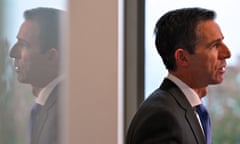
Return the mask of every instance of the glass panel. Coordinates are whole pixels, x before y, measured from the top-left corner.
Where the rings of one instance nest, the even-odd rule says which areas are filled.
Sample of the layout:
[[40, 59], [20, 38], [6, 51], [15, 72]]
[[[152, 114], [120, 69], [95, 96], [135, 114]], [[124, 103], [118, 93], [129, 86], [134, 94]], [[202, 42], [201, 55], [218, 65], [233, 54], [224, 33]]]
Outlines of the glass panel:
[[16, 74], [14, 70], [12, 61], [9, 56], [9, 51], [11, 47], [15, 44], [16, 40], [16, 36], [18, 32], [19, 28], [23, 21], [23, 12], [27, 9], [38, 7], [51, 7], [65, 10], [67, 6], [67, 0], [43, 0], [35, 1], [23, 0], [19, 1], [13, 0], [1, 0], [0, 3], [0, 18], [1, 22], [0, 27], [0, 78], [1, 76], [0, 83], [0, 144], [28, 144], [28, 129], [29, 115], [34, 98], [31, 87], [30, 85], [23, 84], [18, 82], [16, 78]]
[[152, 0], [145, 0], [146, 7], [145, 16], [146, 16], [145, 23], [145, 90], [145, 97], [149, 96], [152, 91], [159, 87], [162, 80], [168, 74], [164, 66], [160, 57], [157, 52], [155, 47], [154, 42], [155, 37], [153, 32], [155, 24], [160, 17], [166, 12], [173, 9], [187, 7], [202, 7], [212, 9], [217, 12], [217, 18], [216, 20], [220, 26], [225, 37], [224, 42], [230, 49], [232, 53], [232, 57], [227, 61], [228, 63], [227, 71], [225, 74], [225, 79], [223, 83], [219, 85], [214, 86], [210, 86], [206, 102], [211, 114], [213, 123], [213, 143], [239, 143], [240, 139], [239, 137], [240, 129], [239, 120], [240, 122], [240, 95], [239, 97], [240, 90], [239, 86], [240, 80], [240, 48], [239, 50], [240, 44], [238, 36], [240, 32], [238, 28], [240, 24], [239, 14], [240, 12], [239, 6], [240, 2], [236, 0], [221, 1], [217, 0], [206, 1], [188, 0], [183, 1], [181, 0], [170, 0], [166, 1]]

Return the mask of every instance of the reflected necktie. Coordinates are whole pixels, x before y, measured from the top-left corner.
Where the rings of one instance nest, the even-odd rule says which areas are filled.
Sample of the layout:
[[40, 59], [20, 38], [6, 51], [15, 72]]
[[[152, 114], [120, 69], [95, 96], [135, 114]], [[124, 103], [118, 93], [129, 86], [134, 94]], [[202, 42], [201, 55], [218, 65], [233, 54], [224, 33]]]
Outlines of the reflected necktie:
[[34, 128], [36, 125], [37, 121], [37, 117], [40, 111], [41, 105], [37, 103], [34, 103], [32, 107], [31, 113], [30, 116], [30, 144], [32, 143], [31, 140], [32, 142], [32, 137]]
[[205, 134], [206, 140], [206, 144], [211, 144], [212, 139], [212, 135], [211, 126], [210, 117], [208, 112], [206, 108], [203, 104], [198, 105], [196, 106], [196, 110], [200, 118], [203, 129]]

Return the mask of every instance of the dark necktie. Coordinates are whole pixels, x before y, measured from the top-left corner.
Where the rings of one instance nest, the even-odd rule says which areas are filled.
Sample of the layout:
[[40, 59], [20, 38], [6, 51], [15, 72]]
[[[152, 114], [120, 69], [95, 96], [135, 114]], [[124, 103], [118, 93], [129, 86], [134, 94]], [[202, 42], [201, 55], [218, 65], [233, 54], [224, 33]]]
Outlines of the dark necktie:
[[212, 135], [211, 126], [210, 117], [208, 112], [206, 108], [203, 104], [198, 105], [196, 106], [196, 110], [200, 118], [201, 123], [205, 134], [206, 140], [206, 144], [211, 144], [212, 139]]
[[30, 144], [32, 143], [32, 140], [33, 132], [35, 128], [37, 121], [38, 118], [37, 118], [39, 114], [41, 106], [40, 104], [34, 103], [32, 107], [31, 113], [30, 116]]

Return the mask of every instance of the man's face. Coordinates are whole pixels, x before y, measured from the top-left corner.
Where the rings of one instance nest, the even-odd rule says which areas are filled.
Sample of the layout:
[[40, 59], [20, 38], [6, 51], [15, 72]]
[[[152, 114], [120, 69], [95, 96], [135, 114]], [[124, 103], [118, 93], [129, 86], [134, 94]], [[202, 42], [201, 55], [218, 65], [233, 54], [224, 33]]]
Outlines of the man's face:
[[46, 69], [45, 65], [47, 64], [47, 60], [46, 53], [43, 53], [40, 48], [39, 35], [39, 30], [38, 26], [34, 21], [26, 20], [21, 26], [19, 32], [17, 36], [17, 41], [15, 45], [13, 47], [10, 52], [10, 57], [14, 58], [15, 59], [14, 64], [16, 69], [17, 77], [19, 82], [31, 84], [35, 86], [36, 86], [40, 85], [42, 77], [44, 74], [44, 70]]
[[202, 22], [198, 25], [197, 30], [197, 42], [195, 52], [195, 54], [191, 55], [191, 59], [192, 73], [196, 75], [194, 76], [198, 79], [196, 81], [200, 83], [208, 85], [209, 84], [217, 84], [222, 82], [223, 78], [223, 74], [225, 73], [226, 63], [226, 59], [231, 57], [231, 55], [230, 51], [227, 46], [223, 43], [223, 36], [221, 31], [219, 27], [214, 21], [210, 20], [208, 21]]

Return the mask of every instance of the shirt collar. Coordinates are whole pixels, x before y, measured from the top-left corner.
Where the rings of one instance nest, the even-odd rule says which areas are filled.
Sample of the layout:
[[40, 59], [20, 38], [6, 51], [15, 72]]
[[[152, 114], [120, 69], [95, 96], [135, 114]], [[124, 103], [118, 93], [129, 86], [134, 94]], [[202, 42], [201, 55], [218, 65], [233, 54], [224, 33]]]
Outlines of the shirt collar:
[[59, 76], [53, 80], [41, 90], [38, 96], [36, 97], [35, 102], [43, 106], [43, 104], [44, 106], [49, 96], [52, 91], [56, 86], [61, 81], [63, 80], [63, 76]]
[[175, 83], [180, 89], [184, 94], [191, 105], [193, 107], [199, 104], [201, 104], [201, 100], [196, 92], [181, 80], [175, 76], [169, 73], [167, 77], [169, 79]]

